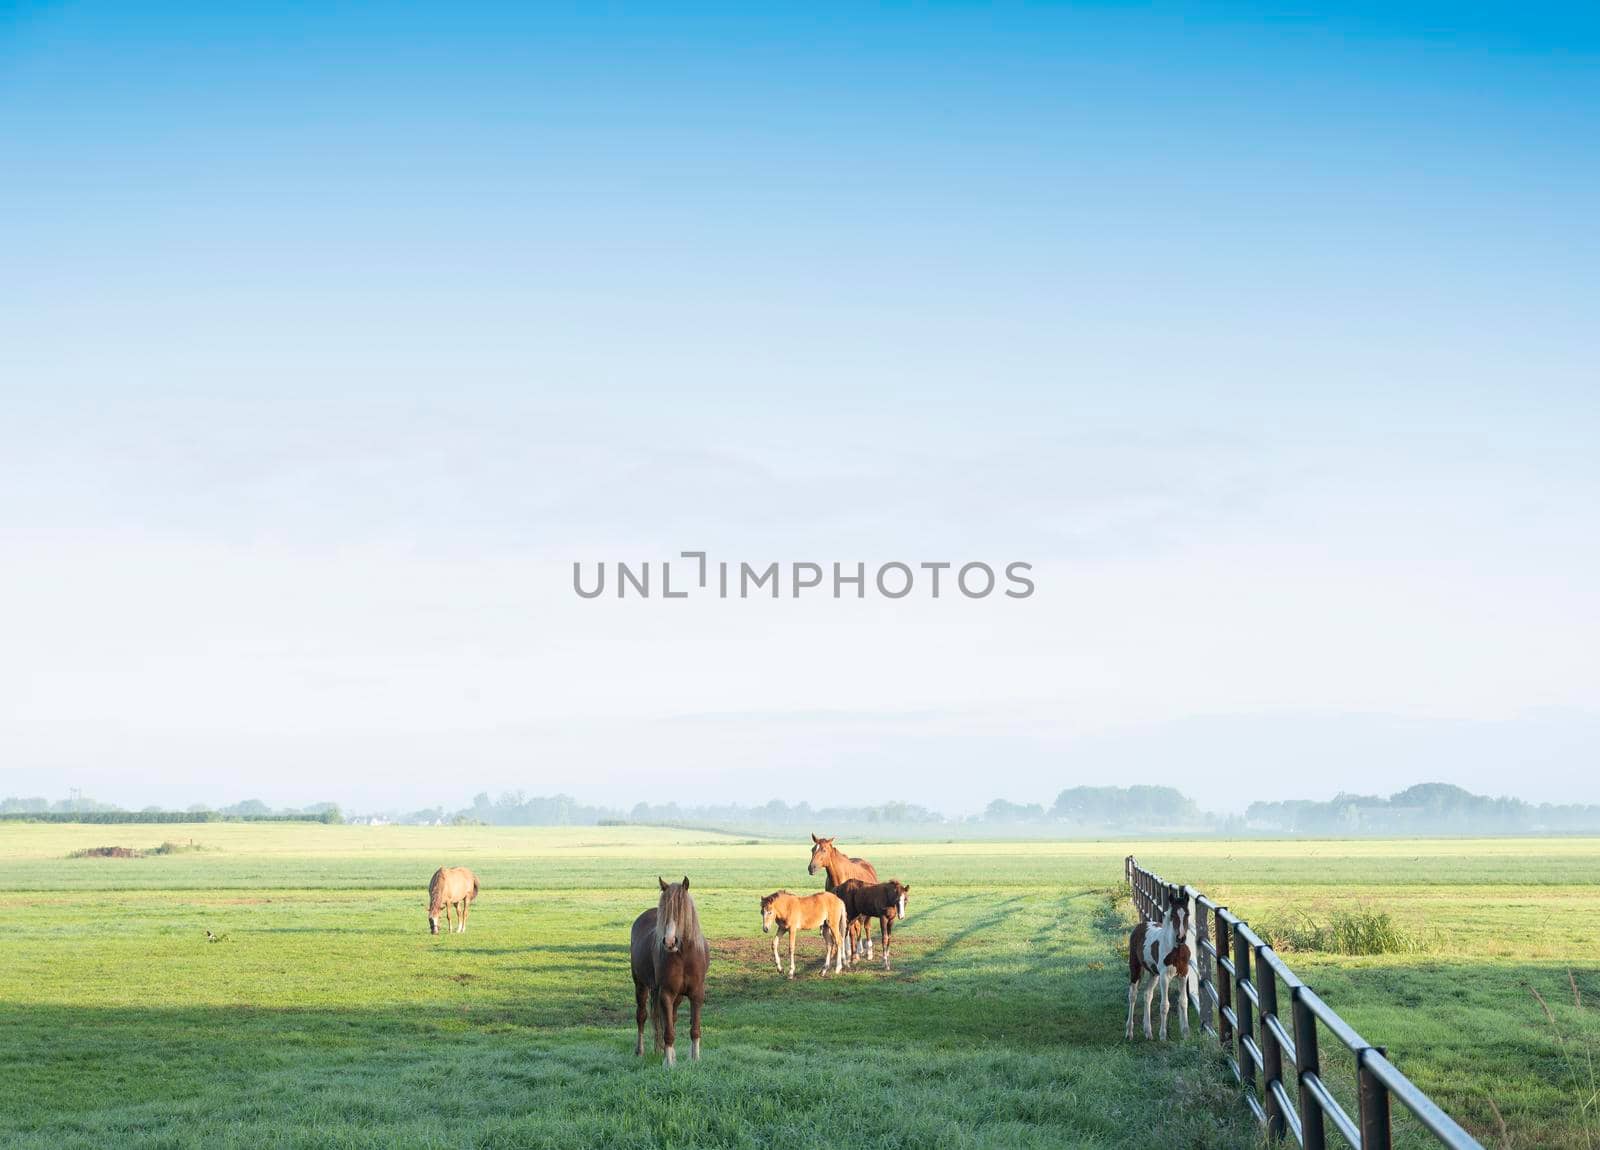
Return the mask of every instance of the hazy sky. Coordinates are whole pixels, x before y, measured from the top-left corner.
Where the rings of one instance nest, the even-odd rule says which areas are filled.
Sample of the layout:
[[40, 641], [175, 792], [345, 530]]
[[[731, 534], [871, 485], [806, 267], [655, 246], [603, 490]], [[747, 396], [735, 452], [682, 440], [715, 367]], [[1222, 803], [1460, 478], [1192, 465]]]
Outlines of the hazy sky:
[[[1173, 782], [1211, 807], [1439, 780], [1534, 798], [1600, 801], [1600, 378], [1600, 11], [1592, 5], [1155, 5], [1092, 8], [476, 7], [23, 5], [0, 13], [0, 795], [86, 793], [126, 805], [239, 799], [403, 808], [517, 787], [602, 801], [917, 801], [960, 813], [998, 796], [1041, 802], [1072, 783]], [[735, 561], [1031, 561], [1038, 590], [1030, 600], [581, 601], [570, 591], [571, 562], [666, 560], [687, 548]]]

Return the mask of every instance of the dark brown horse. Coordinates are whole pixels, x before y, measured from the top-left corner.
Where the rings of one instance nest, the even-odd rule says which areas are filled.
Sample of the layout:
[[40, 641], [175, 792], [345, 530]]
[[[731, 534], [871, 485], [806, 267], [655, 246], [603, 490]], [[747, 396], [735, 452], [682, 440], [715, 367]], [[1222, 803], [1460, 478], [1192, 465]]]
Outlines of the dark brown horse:
[[833, 838], [820, 838], [812, 833], [813, 845], [808, 873], [814, 875], [820, 867], [826, 871], [825, 891], [834, 891], [843, 882], [850, 879], [857, 879], [873, 885], [879, 881], [875, 868], [863, 859], [846, 856], [835, 847]]
[[846, 906], [850, 949], [852, 958], [861, 956], [857, 946], [858, 927], [864, 937], [864, 955], [869, 961], [872, 956], [871, 922], [873, 918], [879, 919], [885, 970], [891, 969], [890, 951], [894, 923], [907, 917], [906, 905], [910, 887], [894, 879], [878, 884], [868, 884], [852, 879], [841, 884], [834, 892]]
[[688, 997], [691, 1009], [692, 1059], [700, 1059], [701, 1019], [710, 949], [700, 929], [695, 905], [689, 894], [689, 880], [686, 875], [680, 884], [669, 884], [658, 877], [661, 892], [657, 908], [645, 911], [633, 923], [631, 935], [631, 966], [636, 995], [637, 1055], [644, 1054], [644, 1027], [647, 1016], [652, 1019], [656, 1052], [665, 1052], [665, 1066], [675, 1066], [676, 1011], [681, 1000]]

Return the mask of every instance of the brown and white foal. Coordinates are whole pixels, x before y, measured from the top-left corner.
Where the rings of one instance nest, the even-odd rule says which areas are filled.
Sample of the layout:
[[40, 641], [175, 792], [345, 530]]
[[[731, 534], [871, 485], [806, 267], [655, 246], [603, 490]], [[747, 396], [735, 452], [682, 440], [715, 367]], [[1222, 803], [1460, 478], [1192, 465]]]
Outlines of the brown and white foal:
[[1133, 1039], [1136, 994], [1144, 991], [1144, 1037], [1152, 1039], [1151, 1016], [1151, 998], [1158, 988], [1161, 998], [1160, 1039], [1167, 1040], [1170, 991], [1173, 980], [1178, 984], [1181, 1036], [1187, 1038], [1189, 1030], [1189, 1008], [1188, 989], [1191, 978], [1190, 922], [1187, 904], [1181, 902], [1166, 909], [1161, 921], [1140, 923], [1131, 932], [1129, 943], [1129, 969], [1128, 1012], [1125, 1034], [1126, 1039]]

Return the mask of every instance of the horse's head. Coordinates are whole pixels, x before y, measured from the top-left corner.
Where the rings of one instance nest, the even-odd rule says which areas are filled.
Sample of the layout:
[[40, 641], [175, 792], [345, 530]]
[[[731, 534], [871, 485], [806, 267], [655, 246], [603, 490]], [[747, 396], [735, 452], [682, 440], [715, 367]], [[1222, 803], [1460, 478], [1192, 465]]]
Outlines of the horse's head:
[[820, 838], [813, 833], [812, 837], [814, 845], [812, 849], [808, 870], [808, 874], [815, 875], [819, 868], [825, 868], [837, 853], [834, 845], [834, 838]]
[[894, 889], [896, 896], [896, 903], [897, 917], [903, 921], [907, 916], [907, 898], [911, 887], [896, 880], [891, 880], [889, 885]]
[[686, 875], [679, 884], [670, 884], [658, 876], [661, 893], [658, 905], [658, 931], [663, 948], [670, 953], [678, 953], [682, 948], [683, 941], [695, 921], [695, 912], [688, 894], [689, 880]]
[[1174, 937], [1181, 942], [1186, 938], [1189, 930], [1190, 913], [1187, 901], [1181, 899], [1171, 902], [1168, 906], [1164, 916], [1165, 924], [1171, 927]]
[[436, 936], [439, 932], [438, 919], [442, 909], [442, 902], [430, 891], [430, 897], [427, 915], [430, 933]]
[[774, 892], [773, 894], [763, 897], [760, 902], [763, 934], [769, 932], [774, 924], [776, 913], [774, 903], [782, 892]]

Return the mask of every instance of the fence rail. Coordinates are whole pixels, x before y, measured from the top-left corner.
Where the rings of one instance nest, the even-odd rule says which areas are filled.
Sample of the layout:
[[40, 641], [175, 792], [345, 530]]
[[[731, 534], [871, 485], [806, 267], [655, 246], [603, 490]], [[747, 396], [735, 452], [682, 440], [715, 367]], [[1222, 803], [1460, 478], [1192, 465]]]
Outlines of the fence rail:
[[[1295, 975], [1269, 945], [1241, 919], [1190, 886], [1170, 883], [1142, 867], [1131, 854], [1125, 863], [1136, 909], [1148, 920], [1157, 919], [1173, 901], [1187, 901], [1197, 941], [1198, 991], [1182, 990], [1199, 1012], [1202, 1032], [1215, 1035], [1255, 1117], [1274, 1140], [1290, 1135], [1304, 1150], [1325, 1150], [1330, 1125], [1354, 1150], [1392, 1150], [1391, 1111], [1396, 1101], [1448, 1150], [1483, 1150], [1480, 1144], [1392, 1064], [1381, 1047], [1372, 1046]], [[1318, 1029], [1335, 1038], [1353, 1058], [1357, 1085], [1357, 1114], [1353, 1119], [1323, 1079]], [[1286, 1063], [1295, 1072], [1292, 1095], [1284, 1077]], [[1280, 1010], [1280, 994], [1288, 996], [1288, 1024]]]

